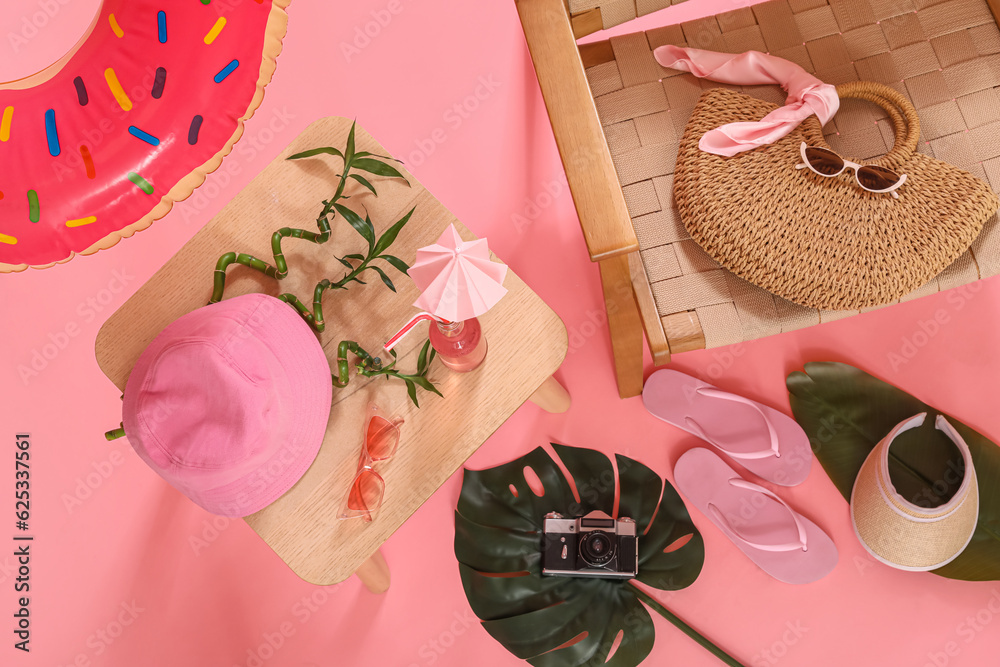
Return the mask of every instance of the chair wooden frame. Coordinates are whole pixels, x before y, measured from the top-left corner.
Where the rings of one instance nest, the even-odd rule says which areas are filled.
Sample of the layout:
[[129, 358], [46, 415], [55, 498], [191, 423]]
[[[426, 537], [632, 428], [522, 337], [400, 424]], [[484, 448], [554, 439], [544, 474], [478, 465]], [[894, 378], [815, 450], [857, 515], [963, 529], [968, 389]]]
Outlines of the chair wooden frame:
[[[669, 362], [672, 348], [656, 310], [652, 292], [639, 255], [639, 247], [585, 73], [584, 58], [601, 58], [598, 49], [576, 46], [577, 35], [600, 29], [599, 9], [586, 13], [590, 18], [571, 18], [565, 0], [516, 0], [517, 8], [584, 234], [591, 260], [599, 263], [616, 370], [619, 395], [624, 398], [641, 394], [643, 356], [642, 333], [644, 329], [656, 365]], [[595, 11], [597, 20], [595, 29], [592, 17]]]
[[[519, 16], [592, 261], [599, 262], [620, 397], [638, 396], [642, 388], [643, 363], [642, 332], [646, 337], [655, 365], [667, 364], [674, 353], [706, 348], [705, 333], [694, 310], [660, 317], [639, 251], [636, 236], [588, 82], [585, 69], [616, 59], [609, 40], [579, 46], [576, 40], [604, 28], [600, 6], [572, 14], [566, 0], [515, 0]], [[1000, 0], [986, 0], [995, 20], [1000, 24]]]

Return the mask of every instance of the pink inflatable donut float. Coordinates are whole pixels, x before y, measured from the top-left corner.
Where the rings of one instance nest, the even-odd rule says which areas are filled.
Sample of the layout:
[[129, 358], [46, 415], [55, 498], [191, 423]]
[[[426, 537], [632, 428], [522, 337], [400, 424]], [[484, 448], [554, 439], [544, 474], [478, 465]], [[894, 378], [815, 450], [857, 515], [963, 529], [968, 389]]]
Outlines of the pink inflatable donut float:
[[175, 202], [187, 198], [221, 163], [243, 132], [243, 123], [257, 110], [273, 72], [287, 25], [287, 0], [105, 0], [92, 25], [76, 47], [61, 60], [34, 76], [0, 85], [0, 272], [20, 271], [30, 266], [42, 268], [111, 246], [163, 217]]

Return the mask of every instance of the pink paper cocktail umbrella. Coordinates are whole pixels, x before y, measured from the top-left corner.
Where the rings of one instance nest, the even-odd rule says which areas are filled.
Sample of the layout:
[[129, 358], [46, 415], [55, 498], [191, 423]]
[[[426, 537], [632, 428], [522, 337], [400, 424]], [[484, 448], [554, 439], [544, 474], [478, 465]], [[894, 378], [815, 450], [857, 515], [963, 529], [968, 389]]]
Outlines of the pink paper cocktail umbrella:
[[508, 267], [501, 263], [491, 261], [486, 238], [465, 242], [451, 224], [434, 244], [417, 250], [415, 262], [407, 272], [422, 293], [413, 305], [439, 318], [453, 322], [472, 319], [485, 313], [508, 292], [502, 285]]
[[415, 261], [408, 273], [422, 293], [413, 305], [425, 311], [416, 315], [384, 345], [385, 349], [390, 351], [421, 320], [435, 320], [428, 332], [430, 342], [443, 364], [455, 371], [468, 372], [478, 367], [484, 361], [487, 351], [487, 342], [478, 318], [498, 302], [508, 291], [502, 286], [507, 270], [506, 264], [491, 261], [486, 239], [463, 241], [452, 224], [444, 231], [435, 244], [418, 249]]

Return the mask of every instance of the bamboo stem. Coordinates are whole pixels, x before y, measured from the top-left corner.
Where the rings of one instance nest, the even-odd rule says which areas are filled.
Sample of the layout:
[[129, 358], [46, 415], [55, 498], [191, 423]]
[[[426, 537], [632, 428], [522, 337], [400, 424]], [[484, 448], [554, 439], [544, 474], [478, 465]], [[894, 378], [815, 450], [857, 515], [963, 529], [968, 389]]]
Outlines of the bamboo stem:
[[[224, 294], [228, 266], [239, 264], [260, 272], [279, 281], [288, 276], [289, 268], [282, 249], [282, 241], [287, 238], [303, 239], [317, 244], [325, 244], [332, 236], [329, 217], [338, 202], [343, 196], [354, 158], [372, 156], [365, 152], [354, 154], [355, 125], [351, 126], [346, 153], [327, 148], [294, 155], [289, 158], [310, 157], [321, 152], [336, 154], [344, 160], [343, 174], [339, 174], [340, 181], [332, 198], [323, 202], [324, 207], [316, 220], [318, 233], [296, 228], [283, 227], [272, 234], [271, 243], [274, 265], [245, 253], [228, 252], [219, 257], [214, 272], [212, 293], [209, 304], [219, 303]], [[344, 289], [349, 282], [354, 281], [364, 284], [357, 276], [371, 267], [378, 270], [384, 282], [395, 291], [394, 287], [382, 271], [368, 265], [376, 258], [381, 258], [405, 274], [406, 266], [400, 259], [390, 256], [379, 257], [375, 240], [369, 239], [369, 256], [363, 258], [358, 266], [353, 267], [346, 257], [338, 260], [350, 270], [340, 281], [321, 280], [314, 289], [312, 312], [292, 293], [282, 293], [277, 298], [291, 305], [316, 332], [323, 332], [326, 328], [321, 304], [324, 292], [329, 289]], [[350, 379], [350, 367], [347, 357], [348, 352], [354, 353], [361, 361], [357, 371], [364, 376], [392, 375], [406, 381], [412, 400], [416, 403], [414, 381], [436, 393], [441, 394], [426, 378], [426, 366], [415, 375], [405, 375], [393, 370], [395, 359], [387, 366], [383, 366], [380, 358], [372, 356], [354, 341], [342, 341], [338, 347], [337, 374], [331, 376], [333, 384], [338, 387], [346, 387]], [[412, 214], [412, 210], [390, 229], [389, 245]], [[126, 436], [123, 427], [105, 432], [105, 438], [109, 441]], [[353, 176], [375, 195], [375, 188], [359, 175]], [[406, 179], [388, 165], [390, 176]], [[371, 235], [375, 229], [366, 215], [365, 222]], [[424, 367], [426, 356], [426, 345], [419, 363]], [[350, 259], [356, 260], [363, 256], [351, 254]], [[371, 169], [362, 167], [365, 172]]]
[[277, 273], [274, 277], [280, 280], [287, 276], [288, 270], [287, 263], [284, 257], [281, 245], [282, 240], [289, 237], [307, 240], [319, 244], [325, 243], [331, 237], [331, 229], [329, 223], [324, 214], [317, 221], [317, 225], [320, 230], [319, 234], [296, 228], [283, 228], [276, 231], [272, 236], [271, 244]]
[[[240, 264], [259, 271], [279, 281], [288, 275], [288, 267], [281, 245], [282, 240], [289, 237], [306, 240], [318, 244], [325, 244], [331, 236], [331, 227], [327, 217], [343, 194], [349, 174], [351, 165], [347, 163], [333, 198], [325, 202], [323, 210], [317, 220], [318, 233], [296, 228], [282, 228], [273, 233], [271, 240], [271, 247], [274, 258], [274, 266], [265, 261], [246, 254], [230, 252], [221, 256], [215, 269], [213, 290], [209, 304], [220, 302], [224, 294], [227, 268], [234, 263]], [[306, 317], [306, 311], [298, 310], [315, 329], [314, 318]], [[324, 331], [321, 327], [316, 331]], [[293, 302], [283, 299], [294, 305]]]
[[691, 627], [648, 594], [633, 583], [629, 582], [638, 598], [648, 606], [672, 623], [685, 634], [711, 653], [724, 663], [732, 667], [745, 667], [744, 665], [718, 647]]
[[[371, 153], [354, 153], [354, 127], [352, 127], [345, 153], [332, 151], [344, 160], [343, 172], [333, 197], [323, 202], [323, 208], [316, 221], [318, 233], [296, 228], [283, 227], [272, 234], [271, 243], [274, 264], [243, 253], [227, 252], [220, 257], [216, 265], [210, 304], [220, 302], [224, 294], [227, 268], [233, 264], [240, 264], [280, 281], [288, 275], [289, 267], [282, 249], [282, 241], [287, 238], [303, 239], [318, 244], [326, 243], [331, 237], [330, 216], [343, 196], [354, 158], [371, 156]], [[361, 262], [354, 267], [346, 257], [338, 260], [350, 271], [338, 281], [322, 280], [315, 285], [311, 311], [295, 294], [283, 293], [276, 298], [289, 304], [318, 334], [326, 330], [322, 306], [322, 297], [327, 289], [344, 289], [352, 281], [364, 284], [357, 276], [371, 268], [370, 263], [380, 255], [375, 250], [379, 245], [369, 238], [369, 256], [351, 255], [350, 259]], [[358, 373], [370, 377], [377, 375], [396, 376], [410, 384], [414, 381], [429, 385], [432, 391], [439, 393], [425, 378], [426, 368], [414, 375], [405, 375], [394, 370], [395, 359], [387, 366], [383, 367], [381, 359], [370, 355], [354, 341], [342, 341], [338, 346], [337, 372], [331, 375], [333, 386], [346, 387], [350, 380], [350, 365], [347, 358], [349, 352], [359, 357]], [[412, 210], [390, 229], [393, 240], [401, 227], [410, 217]], [[310, 157], [319, 152], [331, 153], [331, 149], [320, 149], [291, 157]], [[390, 257], [385, 260], [401, 271], [406, 269], [398, 267], [401, 260]], [[361, 177], [353, 176], [374, 193], [374, 188]], [[385, 274], [379, 271], [382, 278], [390, 288], [394, 289]], [[365, 222], [373, 235], [373, 227], [366, 214]], [[398, 178], [403, 178], [399, 173], [393, 172]], [[115, 432], [107, 432], [109, 439]], [[425, 350], [421, 364], [427, 355]]]
[[[313, 307], [312, 312], [294, 294], [284, 293], [276, 297], [294, 307], [299, 313], [313, 328], [317, 332], [321, 333], [325, 331], [325, 322], [322, 307], [322, 298], [325, 291], [329, 289], [345, 289], [347, 284], [353, 280], [357, 280], [358, 275], [369, 268], [369, 263], [375, 258], [370, 256], [339, 281], [331, 282], [328, 278], [318, 282], [314, 290]], [[217, 277], [223, 274], [217, 273]]]
[[322, 332], [325, 327], [317, 329], [314, 320], [314, 315], [294, 294], [288, 293], [284, 293], [277, 296], [278, 299], [287, 303], [293, 307], [312, 327], [318, 331]]
[[123, 426], [118, 428], [107, 432], [106, 431], [105, 436], [108, 441], [112, 441], [119, 438], [126, 436]]
[[332, 376], [333, 385], [341, 388], [346, 387], [350, 379], [350, 368], [346, 353], [351, 352], [362, 360], [361, 366], [365, 368], [370, 366], [377, 370], [381, 369], [381, 363], [378, 358], [374, 358], [357, 343], [353, 341], [344, 340], [338, 345], [337, 374]]

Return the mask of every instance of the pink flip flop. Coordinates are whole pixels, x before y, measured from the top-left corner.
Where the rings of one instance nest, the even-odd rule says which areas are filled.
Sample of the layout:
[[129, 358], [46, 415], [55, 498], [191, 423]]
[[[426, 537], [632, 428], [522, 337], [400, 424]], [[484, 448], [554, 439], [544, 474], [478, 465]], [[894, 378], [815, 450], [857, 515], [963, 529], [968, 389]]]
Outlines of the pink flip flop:
[[783, 413], [746, 398], [720, 390], [696, 378], [674, 370], [663, 369], [653, 373], [646, 381], [643, 391], [643, 403], [652, 415], [706, 441], [759, 477], [778, 485], [793, 486], [805, 480], [810, 472], [813, 455], [807, 435], [795, 421]]
[[814, 523], [796, 512], [777, 496], [765, 488], [743, 479], [718, 456], [706, 448], [695, 448], [682, 455], [675, 465], [674, 476], [677, 488], [759, 567], [774, 578], [789, 584], [804, 584], [819, 580], [831, 572], [838, 562], [838, 551], [830, 537]]

